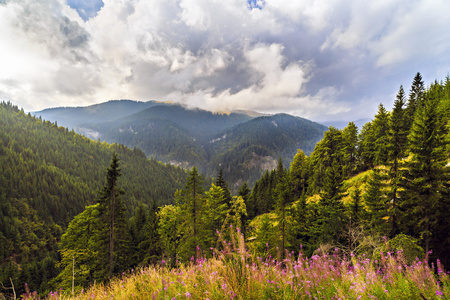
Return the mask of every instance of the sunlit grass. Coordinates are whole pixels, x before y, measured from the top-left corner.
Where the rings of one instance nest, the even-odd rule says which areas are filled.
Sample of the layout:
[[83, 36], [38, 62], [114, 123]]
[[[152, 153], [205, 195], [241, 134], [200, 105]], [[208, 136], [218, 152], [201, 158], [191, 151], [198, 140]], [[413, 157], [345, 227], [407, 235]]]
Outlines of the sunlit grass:
[[[222, 242], [223, 250], [215, 252], [214, 258], [208, 260], [199, 257], [188, 264], [181, 264], [175, 268], [167, 268], [163, 262], [158, 265], [130, 271], [114, 279], [107, 285], [95, 285], [73, 297], [67, 294], [49, 294], [48, 299], [231, 299], [449, 299], [450, 287], [449, 275], [445, 273], [438, 261], [435, 266], [424, 261], [417, 260], [410, 265], [406, 264], [402, 252], [382, 254], [379, 260], [371, 260], [364, 257], [344, 257], [337, 248], [332, 253], [305, 257], [301, 254], [295, 257], [288, 252], [285, 261], [278, 261], [270, 257], [264, 259], [251, 255], [246, 249], [242, 235], [238, 231], [233, 243]], [[33, 299], [32, 294], [23, 295], [25, 299]]]

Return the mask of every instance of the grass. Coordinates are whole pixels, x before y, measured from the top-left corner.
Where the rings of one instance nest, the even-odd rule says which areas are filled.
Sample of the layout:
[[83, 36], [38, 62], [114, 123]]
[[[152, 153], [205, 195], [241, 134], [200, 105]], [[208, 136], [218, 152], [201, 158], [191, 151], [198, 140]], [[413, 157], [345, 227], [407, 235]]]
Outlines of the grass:
[[[163, 262], [158, 265], [130, 271], [115, 278], [107, 285], [97, 284], [73, 297], [63, 292], [50, 293], [46, 299], [212, 299], [363, 299], [450, 299], [450, 282], [448, 273], [444, 272], [440, 263], [430, 265], [425, 261], [417, 260], [410, 265], [406, 264], [402, 252], [382, 254], [380, 260], [371, 260], [364, 257], [343, 256], [337, 248], [332, 253], [305, 257], [301, 254], [295, 257], [288, 252], [285, 261], [278, 261], [270, 257], [264, 259], [250, 255], [246, 249], [242, 235], [239, 231], [235, 233], [234, 243], [223, 242], [221, 251], [216, 251], [213, 258], [205, 259], [200, 256], [188, 264], [181, 264], [176, 268], [167, 268]], [[28, 293], [21, 296], [25, 299], [37, 299], [36, 295]]]

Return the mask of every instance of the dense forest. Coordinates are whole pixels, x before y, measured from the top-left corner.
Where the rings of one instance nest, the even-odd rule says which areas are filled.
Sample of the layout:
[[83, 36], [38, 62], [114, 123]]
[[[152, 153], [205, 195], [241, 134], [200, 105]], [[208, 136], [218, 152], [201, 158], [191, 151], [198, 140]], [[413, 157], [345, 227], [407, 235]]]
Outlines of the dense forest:
[[[63, 226], [69, 216], [61, 220], [62, 226], [51, 219], [40, 219], [58, 207], [62, 194], [49, 197], [50, 191], [37, 194], [45, 198], [35, 207], [30, 200], [38, 197], [20, 188], [20, 184], [29, 184], [31, 192], [39, 183], [21, 177], [18, 183], [9, 183], [2, 188], [1, 228], [10, 228], [0, 238], [8, 242], [16, 227], [11, 225], [11, 220], [24, 226], [25, 235], [14, 238], [28, 251], [48, 245], [51, 259], [39, 259], [39, 269], [29, 261], [10, 257], [17, 254], [5, 245], [2, 249], [2, 262], [8, 259], [1, 279], [4, 286], [10, 286], [9, 277], [20, 287], [27, 281], [29, 288], [44, 294], [57, 289], [80, 291], [96, 282], [106, 282], [115, 275], [139, 267], [158, 264], [173, 267], [201, 258], [208, 258], [230, 246], [223, 240], [234, 241], [236, 229], [243, 236], [248, 252], [261, 259], [272, 258], [281, 262], [288, 256], [341, 253], [349, 257], [384, 258], [383, 253], [402, 251], [408, 263], [426, 256], [431, 260], [439, 259], [447, 269], [450, 265], [450, 166], [449, 162], [450, 76], [441, 82], [436, 81], [426, 88], [418, 72], [414, 78], [408, 95], [400, 85], [392, 110], [388, 111], [381, 103], [375, 117], [359, 130], [352, 121], [342, 131], [331, 126], [309, 156], [299, 149], [288, 169], [280, 156], [275, 170], [265, 172], [253, 186], [243, 183], [234, 197], [220, 168], [214, 182], [206, 185], [197, 168], [192, 168], [185, 178], [175, 169], [170, 169], [175, 177], [184, 182], [172, 196], [172, 203], [158, 206], [156, 201], [142, 201], [141, 205], [130, 205], [127, 199], [136, 189], [131, 185], [141, 183], [135, 175], [126, 172], [129, 161], [124, 153], [140, 153], [139, 149], [128, 150], [119, 146], [95, 143], [57, 126], [25, 115], [10, 105], [4, 103], [0, 111], [13, 124], [11, 116], [70, 136], [94, 148], [109, 149], [108, 163], [102, 164], [103, 170], [95, 178], [104, 185], [98, 194], [93, 193], [100, 187], [87, 184], [77, 189], [70, 186], [71, 175], [60, 183], [60, 187], [71, 187], [75, 195], [89, 194], [81, 206], [94, 202], [71, 220], [67, 227]], [[10, 162], [11, 177], [15, 168], [27, 168], [32, 175], [37, 169], [23, 155], [41, 155], [37, 148], [24, 154], [14, 148], [16, 137], [7, 139], [2, 123], [2, 153], [17, 153], [17, 159]], [[65, 168], [46, 159], [42, 163], [48, 172]], [[37, 237], [52, 234], [53, 241], [36, 243]], [[142, 156], [142, 164], [156, 163]], [[57, 206], [40, 213], [48, 204]], [[48, 230], [37, 231], [43, 226], [48, 226]], [[17, 194], [13, 197], [9, 196], [14, 190]], [[83, 148], [78, 154], [86, 155]]]
[[[253, 184], [266, 169], [272, 169], [276, 166], [277, 158], [281, 157], [284, 163], [289, 164], [298, 149], [302, 149], [308, 156], [313, 150], [315, 145], [322, 137], [327, 128], [322, 125], [306, 119], [285, 114], [278, 114], [271, 116], [256, 115], [249, 112], [216, 113], [196, 108], [188, 108], [182, 105], [151, 101], [147, 102], [135, 102], [128, 100], [120, 100], [84, 107], [52, 108], [34, 114], [60, 123], [74, 125], [74, 130], [89, 137], [110, 143], [120, 143], [131, 148], [138, 147], [149, 157], [189, 169], [194, 166], [203, 174], [214, 177], [222, 167], [223, 175], [234, 193], [244, 181]], [[121, 111], [113, 113], [114, 108]], [[73, 115], [79, 115], [78, 121]]]
[[110, 145], [93, 141], [48, 121], [44, 121], [26, 114], [10, 103], [2, 102], [0, 107], [0, 282], [5, 286], [10, 285], [10, 276], [13, 281], [21, 284], [17, 291], [23, 291], [23, 283], [27, 283], [35, 289], [42, 291], [49, 288], [49, 280], [59, 273], [58, 263], [59, 257], [57, 244], [72, 219], [84, 210], [86, 206], [97, 202], [98, 193], [104, 182], [105, 171], [113, 154], [120, 156], [124, 175], [121, 185], [126, 191], [124, 202], [127, 218], [131, 217], [139, 207], [173, 203], [173, 195], [184, 183], [187, 173], [182, 169], [147, 159], [146, 155], [139, 149], [132, 150], [117, 144]]

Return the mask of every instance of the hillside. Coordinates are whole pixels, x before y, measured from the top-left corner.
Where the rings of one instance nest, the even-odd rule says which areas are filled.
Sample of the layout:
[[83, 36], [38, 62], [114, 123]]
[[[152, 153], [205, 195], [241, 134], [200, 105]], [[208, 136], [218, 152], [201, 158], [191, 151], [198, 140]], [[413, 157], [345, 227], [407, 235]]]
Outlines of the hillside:
[[44, 122], [23, 112], [8, 103], [0, 103], [0, 206], [0, 281], [6, 285], [10, 276], [20, 282], [34, 283], [35, 288], [42, 283], [41, 289], [45, 289], [48, 279], [56, 275], [55, 263], [58, 261], [57, 244], [68, 223], [88, 205], [96, 202], [98, 197], [97, 192], [104, 185], [105, 171], [114, 152], [120, 157], [123, 175], [120, 184], [126, 193], [123, 197], [127, 210], [127, 215], [131, 217], [139, 203], [150, 205], [155, 202], [159, 205], [172, 203], [174, 192], [183, 186], [186, 174], [182, 169], [160, 163], [154, 160], [148, 160], [143, 152], [137, 149], [132, 150], [120, 145], [95, 142], [91, 140], [48, 121]]
[[248, 122], [237, 125], [218, 134], [209, 143], [204, 146], [210, 157], [209, 164], [209, 168], [217, 172], [220, 165], [224, 171], [224, 177], [238, 187], [245, 181], [252, 182], [261, 176], [261, 173], [268, 169], [274, 169], [276, 165], [278, 158], [281, 157], [285, 166], [289, 164], [298, 149], [302, 149], [307, 155], [312, 152], [317, 142], [321, 139], [326, 128], [324, 126], [299, 117], [295, 117], [285, 114], [279, 114], [272, 116], [264, 116], [253, 119]]
[[52, 122], [57, 121], [59, 126], [67, 127], [70, 129], [82, 128], [84, 124], [92, 124], [111, 121], [130, 115], [160, 103], [155, 101], [141, 102], [129, 100], [112, 100], [107, 102], [84, 107], [64, 107], [50, 108], [32, 113], [36, 116]]
[[[223, 177], [235, 187], [245, 181], [251, 183], [259, 177], [264, 170], [274, 168], [277, 159], [281, 156], [285, 163], [289, 163], [298, 149], [302, 149], [305, 153], [309, 153], [313, 150], [315, 143], [321, 139], [326, 127], [308, 120], [287, 115], [265, 116], [251, 111], [238, 111], [227, 114], [214, 113], [199, 109], [189, 109], [181, 105], [150, 102], [145, 103], [150, 107], [128, 115], [112, 120], [113, 115], [101, 112], [103, 107], [108, 108], [114, 105], [130, 105], [136, 109], [144, 104], [138, 104], [130, 102], [119, 101], [106, 103], [84, 108], [80, 119], [86, 121], [94, 116], [86, 117], [87, 112], [95, 110], [97, 114], [108, 115], [111, 119], [107, 122], [101, 122], [102, 118], [98, 118], [92, 123], [86, 122], [74, 129], [92, 139], [98, 139], [112, 143], [116, 142], [132, 148], [137, 147], [143, 150], [146, 155], [161, 161], [188, 168], [195, 166], [203, 173], [212, 176], [216, 176], [220, 168], [226, 169]], [[55, 109], [51, 117], [59, 122], [58, 112], [61, 116], [61, 120], [66, 120], [68, 114], [77, 112], [72, 108], [62, 108], [59, 110]], [[232, 170], [228, 170], [230, 165], [237, 166]], [[48, 116], [47, 111], [37, 112]]]

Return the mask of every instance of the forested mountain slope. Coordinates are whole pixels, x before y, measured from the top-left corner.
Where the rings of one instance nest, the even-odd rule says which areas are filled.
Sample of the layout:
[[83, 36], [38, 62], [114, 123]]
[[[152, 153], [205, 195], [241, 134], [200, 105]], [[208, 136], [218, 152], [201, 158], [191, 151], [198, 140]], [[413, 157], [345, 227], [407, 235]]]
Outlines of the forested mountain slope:
[[251, 182], [260, 177], [261, 173], [268, 169], [274, 169], [280, 156], [285, 164], [289, 164], [298, 149], [302, 149], [306, 154], [310, 154], [316, 144], [323, 136], [326, 127], [317, 123], [299, 117], [295, 117], [285, 114], [278, 114], [273, 116], [264, 116], [256, 118], [244, 123], [237, 125], [218, 134], [207, 144], [204, 147], [210, 157], [209, 164], [209, 168], [218, 171], [220, 166], [223, 170], [224, 174], [224, 178], [234, 184], [241, 185], [244, 181]]
[[154, 201], [159, 205], [172, 203], [174, 191], [181, 188], [187, 174], [182, 169], [147, 159], [146, 155], [138, 149], [132, 150], [118, 144], [110, 145], [93, 141], [48, 121], [44, 122], [23, 112], [9, 103], [0, 103], [0, 274], [0, 282], [7, 284], [9, 276], [22, 282], [34, 283], [39, 282], [46, 284], [45, 278], [50, 278], [55, 275], [55, 265], [58, 256], [56, 244], [68, 223], [88, 205], [96, 202], [98, 197], [97, 191], [104, 185], [105, 171], [114, 152], [120, 157], [123, 174], [121, 185], [126, 192], [123, 197], [129, 217], [140, 203], [151, 205]]
[[135, 113], [160, 103], [155, 101], [141, 102], [129, 100], [112, 100], [107, 102], [84, 107], [61, 107], [44, 109], [44, 110], [32, 113], [38, 117], [40, 116], [44, 119], [53, 122], [57, 121], [60, 126], [76, 129], [77, 128], [83, 127], [83, 124], [88, 124], [106, 122], [118, 119]]
[[[143, 150], [147, 156], [166, 162], [188, 168], [195, 166], [203, 173], [214, 177], [221, 167], [225, 169], [224, 178], [233, 185], [247, 181], [251, 183], [260, 176], [263, 171], [273, 168], [278, 158], [282, 157], [287, 164], [298, 149], [302, 149], [306, 153], [310, 153], [314, 147], [315, 143], [321, 139], [326, 127], [308, 120], [287, 115], [267, 116], [262, 116], [253, 112], [233, 112], [229, 114], [214, 113], [199, 109], [189, 109], [178, 104], [158, 103], [152, 103], [150, 107], [129, 115], [103, 122], [84, 123], [82, 127], [75, 127], [76, 131], [94, 139], [99, 138], [110, 143], [116, 142], [131, 147], [137, 147]], [[73, 108], [62, 108], [61, 110], [55, 109], [51, 117], [58, 120], [58, 111], [61, 119], [65, 119], [69, 111], [76, 113]], [[112, 101], [100, 105], [84, 108], [81, 119], [86, 119], [86, 112], [92, 110], [101, 111], [103, 106], [107, 107], [112, 106]], [[233, 171], [227, 169], [231, 164], [236, 166]], [[125, 102], [133, 107], [137, 105]], [[125, 101], [118, 101], [117, 105]], [[109, 115], [104, 112], [100, 115]], [[49, 115], [44, 111], [36, 114], [44, 113]]]

